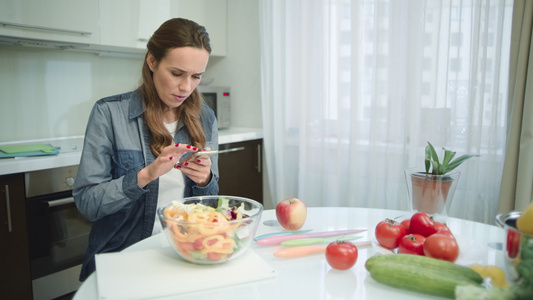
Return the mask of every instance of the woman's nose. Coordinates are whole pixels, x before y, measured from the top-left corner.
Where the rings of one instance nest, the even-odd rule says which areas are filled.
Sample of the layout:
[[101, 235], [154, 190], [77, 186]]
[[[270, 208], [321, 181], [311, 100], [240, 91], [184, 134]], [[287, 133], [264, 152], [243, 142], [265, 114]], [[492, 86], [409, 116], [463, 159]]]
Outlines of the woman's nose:
[[187, 92], [191, 91], [192, 87], [192, 80], [189, 78], [182, 78], [184, 79], [180, 81], [179, 85], [179, 89], [183, 91]]

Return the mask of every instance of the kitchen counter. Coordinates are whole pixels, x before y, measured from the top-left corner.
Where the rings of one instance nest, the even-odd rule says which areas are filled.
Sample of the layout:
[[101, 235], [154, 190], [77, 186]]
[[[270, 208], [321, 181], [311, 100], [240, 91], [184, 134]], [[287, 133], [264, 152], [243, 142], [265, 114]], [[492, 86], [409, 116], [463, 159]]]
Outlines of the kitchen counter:
[[219, 130], [219, 145], [222, 144], [241, 142], [250, 140], [263, 139], [263, 130], [259, 128], [251, 128], [231, 127], [233, 128], [223, 129]]
[[[81, 153], [83, 146], [83, 136], [71, 136], [73, 137], [33, 140], [12, 142], [0, 143], [0, 146], [7, 145], [29, 144], [38, 143], [50, 144], [55, 147], [60, 147], [60, 153], [56, 155], [52, 155], [29, 157], [6, 158], [0, 159], [0, 175], [19, 173], [69, 166], [78, 165], [81, 157]], [[234, 127], [226, 129], [219, 130], [219, 144], [224, 144], [259, 139], [263, 139], [263, 131], [259, 128], [253, 128]]]

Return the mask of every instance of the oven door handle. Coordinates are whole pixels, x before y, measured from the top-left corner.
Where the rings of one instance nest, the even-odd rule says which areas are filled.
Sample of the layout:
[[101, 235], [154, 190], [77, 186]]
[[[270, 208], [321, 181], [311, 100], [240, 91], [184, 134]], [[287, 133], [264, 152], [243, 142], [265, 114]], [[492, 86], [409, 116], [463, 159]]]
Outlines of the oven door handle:
[[48, 207], [54, 207], [68, 204], [73, 203], [74, 203], [74, 198], [72, 197], [67, 197], [69, 198], [56, 199], [58, 200], [45, 201], [48, 203]]

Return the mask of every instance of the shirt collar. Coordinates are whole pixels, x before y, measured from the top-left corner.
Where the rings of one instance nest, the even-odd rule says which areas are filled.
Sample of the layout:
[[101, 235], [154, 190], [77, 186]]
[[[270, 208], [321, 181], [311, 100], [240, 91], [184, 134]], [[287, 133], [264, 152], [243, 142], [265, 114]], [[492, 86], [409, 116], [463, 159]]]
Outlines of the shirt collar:
[[[134, 119], [142, 115], [145, 111], [144, 103], [143, 101], [142, 94], [139, 89], [136, 89], [136, 90], [132, 92], [130, 105], [129, 110], [129, 117], [130, 119]], [[177, 131], [179, 131], [182, 127], [186, 126], [185, 125], [181, 117], [178, 122]]]
[[129, 118], [132, 119], [136, 118], [143, 114], [145, 110], [144, 103], [143, 104], [142, 94], [138, 88], [137, 90], [133, 91], [131, 96], [131, 100], [129, 110]]

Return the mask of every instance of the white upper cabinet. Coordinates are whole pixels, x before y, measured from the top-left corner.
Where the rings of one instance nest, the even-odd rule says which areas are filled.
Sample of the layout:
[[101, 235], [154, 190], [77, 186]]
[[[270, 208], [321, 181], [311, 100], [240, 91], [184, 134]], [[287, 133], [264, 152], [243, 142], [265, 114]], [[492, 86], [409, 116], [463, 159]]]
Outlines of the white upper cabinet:
[[187, 0], [179, 0], [181, 13], [178, 16], [185, 18], [190, 19], [201, 25], [205, 26], [210, 38], [210, 42], [212, 49], [211, 55], [218, 56], [226, 56], [227, 26], [227, 4], [226, 0], [197, 0], [193, 1]]
[[144, 53], [146, 49], [146, 43], [156, 29], [165, 21], [172, 18], [180, 17], [190, 19], [206, 27], [210, 35], [213, 56], [226, 56], [226, 0], [116, 0], [112, 1], [106, 0], [100, 0], [99, 12], [100, 20], [100, 45], [104, 48], [115, 49], [128, 52]]
[[100, 42], [98, 19], [98, 0], [41, 0], [37, 1], [25, 0], [0, 0], [0, 36], [30, 39], [65, 42], [69, 43], [96, 44]]
[[100, 45], [107, 46], [138, 49], [142, 53], [146, 50], [146, 43], [154, 31], [165, 21], [171, 18], [177, 10], [178, 2], [169, 0], [116, 0], [112, 1], [106, 0], [100, 0], [99, 14], [100, 16]]

